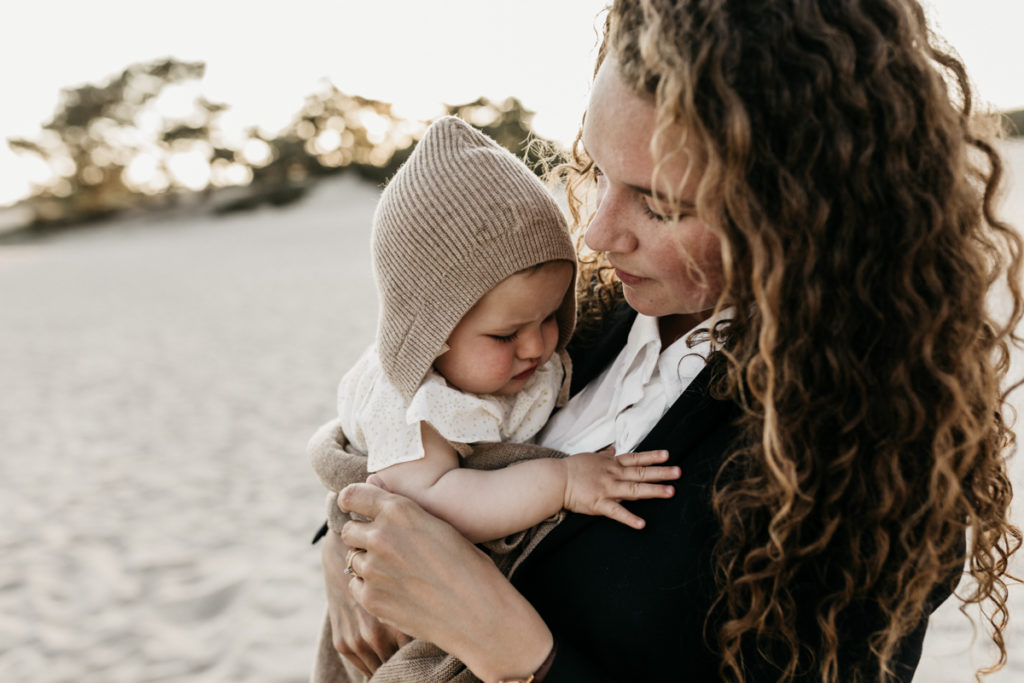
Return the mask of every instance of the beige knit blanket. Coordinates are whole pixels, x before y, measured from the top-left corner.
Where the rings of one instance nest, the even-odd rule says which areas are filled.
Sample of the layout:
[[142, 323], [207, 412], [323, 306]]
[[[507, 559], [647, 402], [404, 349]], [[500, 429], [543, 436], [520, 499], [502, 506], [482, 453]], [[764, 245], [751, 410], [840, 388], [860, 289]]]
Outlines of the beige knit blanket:
[[[315, 471], [329, 490], [327, 507], [328, 525], [335, 532], [349, 519], [336, 505], [337, 491], [350, 483], [366, 481], [366, 457], [351, 449], [340, 426], [340, 421], [336, 419], [322, 426], [312, 438], [307, 449]], [[460, 661], [430, 643], [415, 640], [403, 647], [384, 664], [369, 680], [373, 683], [411, 683], [474, 682], [479, 681]], [[525, 557], [537, 544], [566, 515], [563, 511], [534, 528], [497, 541], [484, 544], [496, 564], [507, 576], [511, 576]], [[486, 470], [497, 469], [522, 460], [543, 457], [564, 457], [565, 453], [529, 444], [501, 443], [488, 443], [473, 445], [471, 456], [462, 461], [463, 466]], [[333, 646], [330, 622], [325, 615], [310, 683], [364, 683], [367, 678], [337, 653]]]

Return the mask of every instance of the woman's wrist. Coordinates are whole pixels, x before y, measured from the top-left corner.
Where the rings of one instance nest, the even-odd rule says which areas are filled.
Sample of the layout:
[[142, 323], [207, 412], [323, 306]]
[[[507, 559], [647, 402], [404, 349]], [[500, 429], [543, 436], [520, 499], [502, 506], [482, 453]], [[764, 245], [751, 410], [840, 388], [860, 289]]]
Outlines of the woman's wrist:
[[553, 664], [557, 651], [557, 641], [555, 641], [545, 660], [535, 672], [528, 676], [518, 676], [512, 679], [506, 678], [499, 679], [499, 683], [544, 683], [545, 679]]
[[546, 661], [554, 646], [554, 639], [550, 630], [531, 604], [506, 581], [502, 597], [491, 603], [486, 618], [477, 623], [477, 628], [466, 632], [466, 641], [456, 654], [476, 676], [487, 683], [492, 683], [504, 679], [526, 678], [538, 671]]

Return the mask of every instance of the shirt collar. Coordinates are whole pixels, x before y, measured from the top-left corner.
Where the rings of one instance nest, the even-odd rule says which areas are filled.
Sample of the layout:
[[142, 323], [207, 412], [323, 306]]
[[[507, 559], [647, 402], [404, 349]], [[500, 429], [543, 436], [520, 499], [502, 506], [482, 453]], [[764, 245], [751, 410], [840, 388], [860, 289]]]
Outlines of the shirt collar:
[[[712, 350], [710, 339], [699, 340], [693, 347], [688, 346], [687, 339], [692, 332], [702, 327], [708, 327], [711, 320], [710, 316], [687, 331], [666, 348], [662, 349], [658, 318], [638, 313], [630, 330], [626, 345], [623, 352], [626, 361], [623, 365], [623, 375], [639, 364], [642, 368], [640, 378], [643, 383], [647, 383], [656, 366], [663, 379], [672, 383], [680, 383], [686, 385], [703, 369]], [[734, 314], [734, 308], [728, 307], [720, 313], [718, 320], [730, 320]]]

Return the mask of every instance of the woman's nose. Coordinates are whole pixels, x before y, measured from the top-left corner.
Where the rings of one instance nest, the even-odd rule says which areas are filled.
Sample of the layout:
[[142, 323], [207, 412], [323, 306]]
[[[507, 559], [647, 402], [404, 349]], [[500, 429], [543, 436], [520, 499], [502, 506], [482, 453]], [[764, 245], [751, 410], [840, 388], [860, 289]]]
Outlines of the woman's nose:
[[630, 229], [630, 219], [625, 210], [623, 198], [618, 192], [610, 188], [601, 193], [596, 211], [585, 232], [584, 239], [587, 246], [594, 251], [623, 253], [631, 251], [635, 246], [635, 240]]
[[539, 326], [521, 330], [519, 336], [519, 343], [517, 347], [517, 354], [520, 359], [528, 359], [539, 358], [543, 353], [544, 341]]

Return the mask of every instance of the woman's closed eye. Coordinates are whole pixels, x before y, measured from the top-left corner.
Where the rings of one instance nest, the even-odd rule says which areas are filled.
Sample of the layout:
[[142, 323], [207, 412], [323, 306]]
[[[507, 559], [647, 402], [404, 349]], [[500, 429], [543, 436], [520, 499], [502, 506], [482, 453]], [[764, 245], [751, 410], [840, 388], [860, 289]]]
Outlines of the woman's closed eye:
[[[638, 198], [646, 215], [653, 220], [660, 222], [666, 222], [680, 219], [684, 215], [670, 215], [664, 212], [660, 206], [661, 202], [653, 197], [649, 193], [641, 192], [636, 192]], [[603, 171], [596, 164], [592, 166], [592, 171], [599, 185], [603, 182], [606, 182]], [[659, 206], [652, 206], [651, 202], [656, 202]]]
[[662, 213], [651, 206], [651, 202], [655, 200], [645, 196], [641, 196], [640, 200], [647, 216], [653, 220], [661, 222], [665, 222], [681, 218], [682, 216], [667, 215]]

